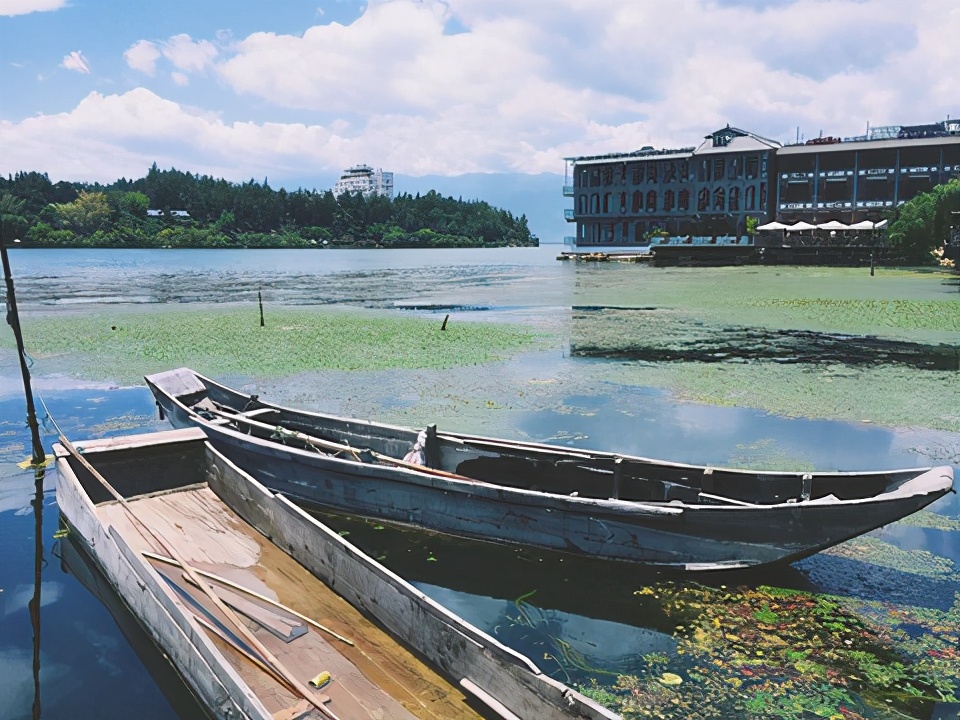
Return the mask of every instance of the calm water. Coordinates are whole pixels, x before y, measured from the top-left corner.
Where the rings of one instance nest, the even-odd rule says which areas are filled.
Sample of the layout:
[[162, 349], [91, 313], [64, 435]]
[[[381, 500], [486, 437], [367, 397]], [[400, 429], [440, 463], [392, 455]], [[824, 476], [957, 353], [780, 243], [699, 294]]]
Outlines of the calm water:
[[[891, 613], [947, 613], [960, 596], [960, 533], [952, 527], [920, 527], [899, 523], [871, 534], [872, 546], [818, 556], [786, 568], [690, 580], [643, 571], [393, 529], [348, 518], [327, 516], [327, 520], [361, 547], [472, 622], [525, 653], [549, 673], [567, 682], [611, 684], [616, 673], [642, 675], [652, 653], [668, 658], [685, 674], [692, 667], [676, 653], [684, 640], [673, 617], [633, 595], [640, 588], [670, 581], [699, 592], [700, 582], [748, 589], [769, 585], [847, 599], [861, 617], [882, 626]], [[760, 411], [683, 402], [670, 393], [638, 383], [645, 365], [629, 359], [576, 357], [568, 348], [521, 357], [489, 371], [495, 379], [477, 379], [485, 370], [377, 373], [370, 377], [229, 378], [279, 400], [335, 411], [358, 410], [400, 421], [436, 411], [450, 427], [711, 464], [781, 465], [850, 470], [960, 462], [960, 435], [951, 431], [775, 416]], [[572, 309], [602, 297], [630, 304], [630, 289], [655, 269], [636, 266], [592, 267], [556, 262], [557, 247], [539, 249], [467, 251], [20, 251], [11, 254], [24, 325], [33, 313], [89, 311], [108, 314], [117, 306], [249, 302], [261, 290], [265, 302], [290, 305], [345, 304], [439, 317], [451, 311], [465, 318], [529, 323], [570, 332]], [[66, 539], [54, 537], [59, 526], [52, 469], [41, 481], [15, 465], [30, 454], [18, 368], [11, 352], [0, 355], [0, 590], [0, 720], [32, 716], [36, 699], [33, 607], [39, 606], [39, 691], [43, 718], [192, 717], [198, 709], [126, 617], [115, 618], [99, 598], [104, 586]], [[63, 359], [36, 358], [32, 368], [38, 397], [71, 439], [163, 429], [149, 392], [143, 387], [114, 387], [108, 379], [71, 379]], [[960, 705], [904, 702], [895, 707], [908, 717], [954, 717]], [[937, 643], [957, 630], [932, 623], [913, 626], [912, 633]], [[931, 506], [937, 517], [957, 522], [960, 506], [954, 494]], [[882, 701], [857, 708], [866, 717], [888, 717]], [[44, 424], [46, 447], [54, 441], [53, 427]], [[572, 381], [604, 375], [603, 382]], [[918, 557], [931, 567], [912, 567]]]

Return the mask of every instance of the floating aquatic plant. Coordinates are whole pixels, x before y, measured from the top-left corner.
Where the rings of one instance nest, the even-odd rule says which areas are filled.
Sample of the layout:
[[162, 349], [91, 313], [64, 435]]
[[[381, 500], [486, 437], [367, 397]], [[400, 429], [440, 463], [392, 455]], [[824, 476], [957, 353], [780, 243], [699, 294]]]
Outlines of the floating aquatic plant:
[[[637, 590], [636, 595], [645, 613], [661, 613], [676, 625], [675, 636], [679, 641], [676, 658], [651, 657], [640, 674], [620, 677], [610, 687], [598, 682], [584, 685], [583, 691], [629, 717], [694, 718], [754, 717], [803, 718], [823, 717], [844, 718], [924, 717], [936, 701], [954, 701], [960, 674], [960, 653], [954, 652], [957, 628], [952, 614], [960, 613], [960, 600], [950, 612], [928, 614], [926, 640], [929, 647], [903, 647], [889, 625], [880, 624], [850, 608], [844, 599], [773, 587], [733, 588], [663, 582]], [[913, 610], [907, 610], [900, 622], [921, 622]]]
[[275, 376], [316, 369], [375, 370], [387, 368], [436, 368], [489, 363], [535, 347], [544, 337], [518, 325], [457, 322], [441, 331], [439, 323], [424, 319], [355, 311], [271, 309], [262, 328], [254, 310], [217, 308], [145, 313], [119, 312], [113, 315], [36, 316], [24, 325], [25, 339], [34, 356], [56, 366], [58, 357], [68, 361], [71, 374], [100, 379], [109, 378], [124, 382], [138, 381], [143, 374], [182, 365], [223, 373], [242, 372]]

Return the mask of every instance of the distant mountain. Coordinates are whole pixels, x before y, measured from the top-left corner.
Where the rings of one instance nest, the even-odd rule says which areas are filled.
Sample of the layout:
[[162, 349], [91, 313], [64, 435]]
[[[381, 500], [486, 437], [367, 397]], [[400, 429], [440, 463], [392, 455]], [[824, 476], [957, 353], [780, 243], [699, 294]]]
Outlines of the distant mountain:
[[423, 194], [432, 189], [442, 195], [467, 200], [482, 200], [493, 206], [507, 210], [517, 216], [526, 215], [531, 232], [539, 237], [541, 243], [562, 243], [564, 235], [573, 235], [572, 226], [567, 224], [563, 216], [564, 207], [572, 207], [572, 200], [562, 197], [563, 175], [544, 173], [535, 175], [498, 173], [494, 174], [474, 173], [455, 176], [409, 176], [396, 174], [394, 179], [395, 193]]

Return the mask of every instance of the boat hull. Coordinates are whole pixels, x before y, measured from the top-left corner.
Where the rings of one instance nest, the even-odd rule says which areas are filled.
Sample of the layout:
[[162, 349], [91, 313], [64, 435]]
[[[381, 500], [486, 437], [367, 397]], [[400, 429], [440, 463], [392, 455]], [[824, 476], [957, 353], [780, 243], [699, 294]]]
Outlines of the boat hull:
[[945, 493], [951, 482], [939, 483], [932, 492], [851, 503], [812, 502], [769, 505], [688, 505], [680, 503], [640, 503], [620, 500], [564, 496], [422, 473], [404, 468], [358, 463], [284, 445], [205, 421], [171, 398], [155, 389], [158, 402], [174, 427], [200, 426], [217, 449], [270, 489], [315, 506], [468, 538], [573, 553], [602, 559], [696, 570], [730, 569], [793, 561], [862, 534], [917, 511]]

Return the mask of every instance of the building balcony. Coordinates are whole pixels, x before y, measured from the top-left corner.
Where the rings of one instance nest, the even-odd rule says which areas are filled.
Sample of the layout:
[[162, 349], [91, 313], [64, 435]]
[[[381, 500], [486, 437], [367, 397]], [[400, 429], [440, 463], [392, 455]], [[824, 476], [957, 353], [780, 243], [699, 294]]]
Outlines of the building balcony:
[[574, 209], [564, 209], [564, 217], [566, 221], [571, 222], [575, 222], [575, 213]]
[[574, 186], [570, 185], [563, 185], [563, 197], [574, 197]]

